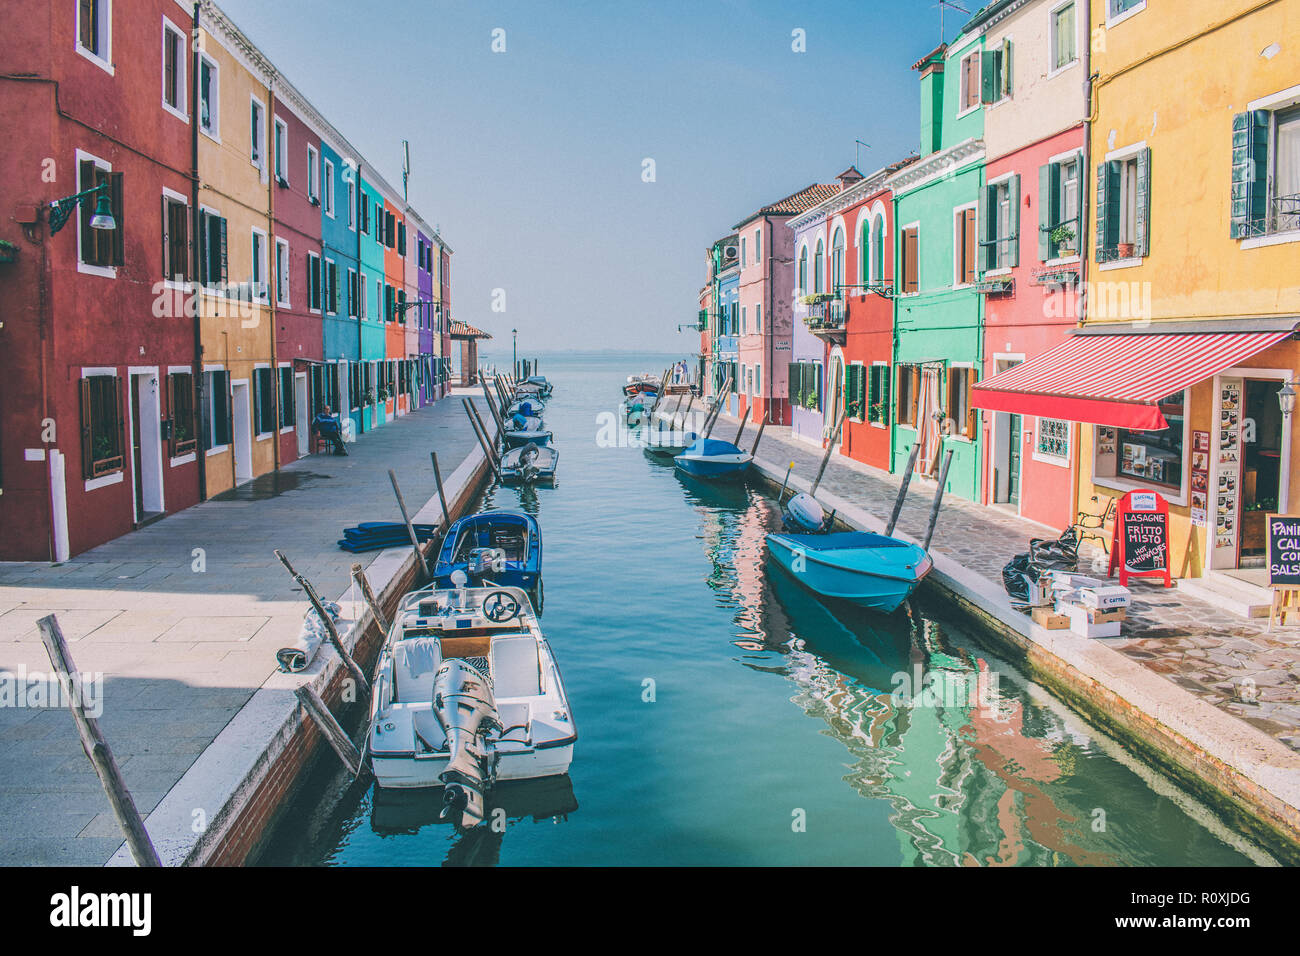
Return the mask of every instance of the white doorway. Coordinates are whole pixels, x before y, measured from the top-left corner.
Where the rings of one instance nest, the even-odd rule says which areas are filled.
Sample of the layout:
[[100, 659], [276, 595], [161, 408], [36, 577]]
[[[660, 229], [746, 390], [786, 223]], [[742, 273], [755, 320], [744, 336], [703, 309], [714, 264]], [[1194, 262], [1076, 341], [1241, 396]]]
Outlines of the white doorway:
[[310, 445], [308, 384], [306, 372], [296, 372], [295, 377], [295, 423], [297, 438], [298, 455], [302, 457], [308, 454]]
[[240, 484], [253, 479], [252, 450], [251, 400], [249, 379], [232, 381], [232, 414], [233, 424], [232, 447], [235, 483]]
[[130, 369], [131, 388], [130, 405], [133, 472], [133, 481], [135, 496], [135, 520], [137, 524], [164, 512], [161, 411], [158, 369]]
[[[845, 385], [845, 363], [840, 347], [836, 346], [832, 350], [826, 370], [826, 385], [824, 399], [824, 432], [828, 439], [834, 437], [836, 423], [842, 412], [846, 414], [844, 389]], [[837, 448], [842, 442], [845, 427], [841, 431], [839, 440], [835, 442]]]

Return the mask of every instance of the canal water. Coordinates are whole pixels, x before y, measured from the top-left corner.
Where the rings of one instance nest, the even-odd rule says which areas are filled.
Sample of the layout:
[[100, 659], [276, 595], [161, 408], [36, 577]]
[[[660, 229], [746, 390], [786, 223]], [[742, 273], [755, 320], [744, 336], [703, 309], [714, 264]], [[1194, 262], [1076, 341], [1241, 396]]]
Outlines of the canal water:
[[538, 517], [544, 541], [545, 629], [560, 664], [580, 738], [569, 777], [503, 786], [495, 796], [509, 820], [504, 831], [460, 832], [438, 821], [438, 795], [348, 787], [328, 760], [312, 775], [260, 860], [272, 864], [427, 866], [445, 864], [566, 865], [843, 864], [890, 865], [1236, 865], [1267, 860], [1214, 815], [974, 640], [929, 597], [886, 617], [820, 601], [764, 558], [764, 534], [778, 522], [774, 504], [757, 487], [700, 485], [621, 440], [611, 421], [627, 373], [662, 370], [675, 356], [607, 354], [542, 360], [556, 390], [544, 416], [561, 454], [557, 487], [489, 490], [484, 507], [522, 508]]

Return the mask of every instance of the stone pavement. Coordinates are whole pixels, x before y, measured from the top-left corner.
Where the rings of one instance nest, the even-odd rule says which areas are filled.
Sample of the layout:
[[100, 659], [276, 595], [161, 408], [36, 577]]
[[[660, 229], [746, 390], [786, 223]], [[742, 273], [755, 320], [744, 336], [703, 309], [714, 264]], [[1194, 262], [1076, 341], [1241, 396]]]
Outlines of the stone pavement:
[[[276, 668], [274, 652], [295, 638], [308, 605], [271, 550], [279, 548], [327, 599], [348, 589], [352, 562], [368, 565], [378, 552], [355, 556], [336, 547], [344, 527], [366, 520], [402, 520], [386, 472], [394, 468], [411, 514], [437, 493], [428, 452], [437, 450], [444, 481], [476, 445], [457, 395], [390, 423], [349, 445], [349, 456], [312, 455], [218, 497], [87, 552], [60, 566], [32, 563], [0, 563], [0, 672], [48, 675], [50, 667], [35, 621], [56, 612], [78, 670], [103, 673], [101, 727], [142, 815], [147, 815]], [[0, 865], [102, 865], [119, 848], [123, 838], [66, 707], [0, 706]]]
[[[1300, 630], [1286, 628], [1267, 633], [1267, 619], [1241, 619], [1194, 596], [1148, 581], [1129, 579], [1134, 599], [1121, 637], [1100, 641], [1182, 688], [1264, 732], [1300, 752]], [[1054, 537], [1053, 531], [1006, 512], [945, 496], [931, 549], [947, 555], [1002, 588], [1001, 568], [1018, 552], [1027, 551], [1030, 537]], [[832, 457], [821, 486], [887, 520], [896, 498], [899, 478], [838, 455]], [[766, 462], [794, 462], [794, 472], [811, 481], [819, 467], [822, 451], [807, 442], [792, 437], [790, 427], [767, 426], [758, 453]], [[899, 530], [920, 539], [925, 534], [936, 482], [914, 477], [899, 520]], [[1081, 550], [1080, 572], [1106, 576], [1089, 569], [1100, 550], [1087, 543]], [[724, 415], [714, 433], [728, 439], [735, 435], [723, 422], [738, 428], [738, 420]], [[751, 425], [741, 443], [748, 447], [755, 434]]]

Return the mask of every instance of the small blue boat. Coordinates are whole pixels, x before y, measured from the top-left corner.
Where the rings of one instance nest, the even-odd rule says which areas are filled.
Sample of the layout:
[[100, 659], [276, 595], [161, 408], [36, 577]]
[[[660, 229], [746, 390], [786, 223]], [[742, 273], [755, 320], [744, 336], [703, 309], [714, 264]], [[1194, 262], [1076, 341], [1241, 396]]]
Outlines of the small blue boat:
[[[494, 510], [482, 512], [459, 519], [450, 526], [441, 546], [433, 573], [434, 585], [439, 588], [453, 588], [452, 574], [458, 570], [465, 573], [471, 580], [486, 578], [494, 584], [521, 588], [528, 591], [536, 610], [541, 611], [542, 597], [542, 539], [539, 525], [533, 516], [521, 512]], [[495, 561], [500, 568], [489, 566]]]
[[730, 442], [700, 437], [674, 459], [677, 467], [693, 477], [707, 479], [732, 479], [742, 477], [752, 461], [752, 456]]
[[772, 557], [796, 579], [818, 595], [845, 600], [873, 610], [890, 613], [897, 609], [916, 589], [932, 568], [932, 560], [923, 548], [898, 539], [868, 532], [840, 532], [825, 534], [772, 533], [766, 536], [766, 545]]
[[513, 447], [533, 443], [540, 447], [548, 445], [552, 437], [552, 432], [546, 430], [543, 420], [536, 416], [516, 415], [506, 421], [506, 428], [504, 435], [506, 446]]

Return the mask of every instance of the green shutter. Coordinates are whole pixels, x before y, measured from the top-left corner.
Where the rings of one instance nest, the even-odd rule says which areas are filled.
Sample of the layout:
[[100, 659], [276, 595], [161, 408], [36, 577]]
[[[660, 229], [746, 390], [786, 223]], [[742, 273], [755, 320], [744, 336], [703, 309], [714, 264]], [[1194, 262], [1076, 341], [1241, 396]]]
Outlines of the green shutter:
[[1151, 174], [1151, 151], [1148, 146], [1137, 156], [1136, 220], [1136, 233], [1134, 254], [1138, 257], [1144, 257], [1149, 254], [1151, 225], [1150, 220]]
[[1010, 38], [1004, 38], [1001, 53], [1001, 95], [1010, 97], [1013, 87], [1012, 62], [1012, 42]]
[[207, 284], [209, 269], [209, 249], [208, 214], [204, 211], [200, 211], [199, 217], [200, 221], [199, 236], [200, 249], [199, 280], [200, 284]]
[[1235, 115], [1233, 119], [1232, 146], [1232, 173], [1230, 234], [1232, 238], [1245, 238], [1262, 234], [1265, 227], [1267, 195], [1267, 159], [1270, 113], [1264, 109]]
[[986, 185], [979, 189], [977, 197], [977, 267], [980, 272], [988, 271], [997, 267], [997, 247], [993, 240], [997, 240], [996, 217], [996, 187]]
[[1115, 162], [1102, 162], [1097, 168], [1097, 226], [1096, 247], [1099, 262], [1104, 261], [1103, 253], [1114, 253], [1118, 246], [1119, 202], [1119, 164]]
[[228, 280], [228, 255], [227, 232], [227, 220], [223, 218], [218, 219], [219, 225], [220, 241], [219, 245], [220, 253], [220, 272], [219, 281], [225, 284]]
[[999, 82], [997, 75], [997, 66], [1001, 56], [1000, 51], [986, 51], [982, 53], [981, 72], [982, 102], [986, 104], [995, 102], [998, 97]]
[[1019, 266], [1020, 226], [1020, 174], [1015, 174], [1008, 183], [1009, 205], [1009, 241], [1007, 245], [1007, 264], [1011, 267]]
[[1038, 255], [1040, 261], [1045, 262], [1052, 258], [1050, 236], [1053, 226], [1051, 211], [1052, 202], [1051, 197], [1053, 193], [1052, 184], [1052, 164], [1040, 166], [1038, 204], [1039, 210]]

